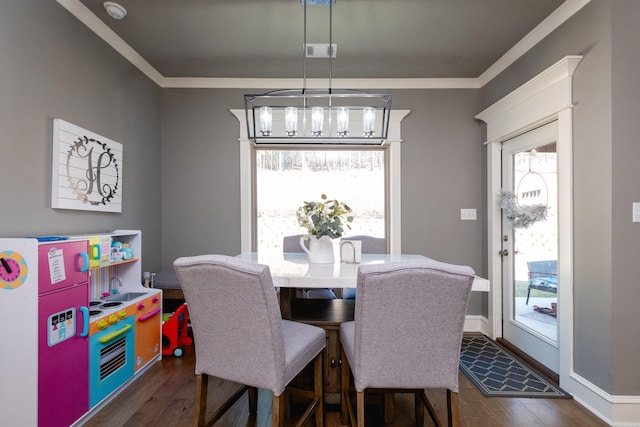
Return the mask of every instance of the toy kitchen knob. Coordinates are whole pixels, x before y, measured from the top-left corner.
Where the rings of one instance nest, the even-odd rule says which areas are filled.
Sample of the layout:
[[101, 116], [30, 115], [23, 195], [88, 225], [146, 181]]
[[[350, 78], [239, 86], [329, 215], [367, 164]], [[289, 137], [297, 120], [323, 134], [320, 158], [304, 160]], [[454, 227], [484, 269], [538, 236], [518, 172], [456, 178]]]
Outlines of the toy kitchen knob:
[[117, 316], [114, 314], [113, 314], [108, 317], [108, 321], [110, 324], [114, 324], [118, 322], [119, 320], [118, 316]]
[[109, 326], [108, 322], [104, 319], [102, 319], [98, 321], [97, 324], [98, 329], [104, 329]]
[[139, 302], [141, 303], [138, 303], [137, 308], [139, 310], [141, 310], [145, 308], [145, 306], [143, 302]]
[[159, 300], [160, 299], [156, 296], [155, 296], [153, 297], [152, 298], [152, 303], [157, 303]]
[[127, 313], [126, 310], [122, 310], [118, 312], [118, 316], [120, 320], [125, 318], [127, 317]]

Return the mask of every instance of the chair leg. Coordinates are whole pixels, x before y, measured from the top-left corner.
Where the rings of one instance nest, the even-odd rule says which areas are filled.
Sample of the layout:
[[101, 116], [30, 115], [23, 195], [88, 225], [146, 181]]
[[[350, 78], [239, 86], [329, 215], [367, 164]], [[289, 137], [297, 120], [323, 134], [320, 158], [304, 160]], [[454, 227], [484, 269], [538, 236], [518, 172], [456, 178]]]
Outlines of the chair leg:
[[365, 423], [364, 418], [365, 411], [364, 390], [362, 391], [356, 391], [357, 411], [357, 426], [360, 427], [365, 427]]
[[324, 362], [323, 355], [324, 351], [321, 351], [316, 357], [314, 361], [314, 398], [318, 401], [315, 411], [315, 417], [316, 427], [324, 427], [324, 385], [323, 366]]
[[287, 393], [284, 393], [279, 396], [273, 396], [272, 413], [272, 427], [284, 427], [284, 407], [285, 409], [284, 395]]
[[447, 404], [448, 426], [451, 427], [459, 427], [459, 422], [458, 399], [458, 393], [447, 389]]
[[206, 405], [207, 401], [208, 381], [208, 374], [197, 374], [196, 379], [196, 401], [195, 408], [194, 427], [204, 427], [206, 423]]
[[342, 359], [341, 376], [341, 423], [344, 425], [349, 423], [348, 407], [347, 406], [348, 404], [347, 399], [349, 399], [350, 380], [350, 366], [347, 358], [343, 350], [341, 355]]
[[530, 285], [528, 288], [527, 296], [526, 300], [525, 305], [528, 305], [531, 289]]
[[258, 389], [255, 387], [248, 387], [248, 392], [249, 410], [250, 416], [253, 417], [257, 416], [257, 403]]

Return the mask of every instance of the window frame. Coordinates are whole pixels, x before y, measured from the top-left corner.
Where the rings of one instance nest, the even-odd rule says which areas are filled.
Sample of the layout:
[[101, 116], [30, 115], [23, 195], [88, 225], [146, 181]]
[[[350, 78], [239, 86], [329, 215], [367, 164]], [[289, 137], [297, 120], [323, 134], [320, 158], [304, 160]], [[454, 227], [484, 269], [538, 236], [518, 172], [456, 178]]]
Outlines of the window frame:
[[[387, 190], [388, 206], [388, 232], [387, 237], [390, 254], [401, 254], [401, 135], [401, 121], [409, 114], [410, 110], [391, 110], [388, 138], [384, 145], [388, 151], [387, 159], [388, 165], [388, 186]], [[232, 109], [231, 112], [239, 121], [240, 171], [240, 184], [241, 224], [240, 247], [242, 253], [247, 253], [255, 250], [254, 240], [255, 228], [253, 221], [256, 197], [254, 193], [255, 188], [253, 166], [255, 162], [253, 146], [247, 136], [245, 113], [244, 109]], [[278, 147], [283, 145], [274, 143], [273, 147]], [[265, 148], [272, 147], [268, 144]], [[298, 144], [304, 147], [308, 145]], [[307, 146], [312, 147], [314, 143]]]
[[390, 221], [389, 220], [390, 209], [389, 194], [389, 146], [374, 145], [370, 146], [336, 145], [308, 144], [289, 144], [285, 145], [279, 144], [262, 144], [251, 146], [252, 152], [251, 156], [252, 174], [252, 195], [251, 218], [252, 223], [251, 252], [257, 251], [258, 231], [258, 211], [257, 194], [256, 190], [258, 186], [256, 169], [257, 163], [257, 151], [272, 151], [276, 150], [293, 151], [350, 151], [361, 151], [365, 152], [370, 151], [382, 151], [384, 154], [384, 180], [383, 184], [384, 200], [384, 237], [387, 244], [387, 248], [389, 248]]

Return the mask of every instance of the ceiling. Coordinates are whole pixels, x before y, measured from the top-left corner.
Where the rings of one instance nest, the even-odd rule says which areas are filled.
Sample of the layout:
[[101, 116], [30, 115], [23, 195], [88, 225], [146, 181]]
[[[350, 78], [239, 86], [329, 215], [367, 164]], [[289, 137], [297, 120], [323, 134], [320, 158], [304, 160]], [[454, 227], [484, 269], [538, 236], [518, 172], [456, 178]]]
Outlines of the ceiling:
[[[525, 51], [578, 10], [577, 4], [586, 4], [587, 0], [455, 0], [337, 0], [332, 9], [332, 42], [337, 44], [337, 56], [332, 62], [332, 78], [360, 79], [477, 79], [505, 58], [506, 53], [518, 46]], [[111, 44], [155, 79], [188, 78], [221, 78], [250, 79], [299, 78], [303, 76], [304, 7], [299, 0], [116, 0], [128, 10], [125, 19], [115, 20], [106, 13], [102, 0], [56, 0], [104, 38], [112, 40]], [[307, 43], [329, 43], [329, 6], [308, 5], [307, 10]], [[329, 61], [325, 59], [308, 59], [306, 77], [323, 78], [329, 76]]]

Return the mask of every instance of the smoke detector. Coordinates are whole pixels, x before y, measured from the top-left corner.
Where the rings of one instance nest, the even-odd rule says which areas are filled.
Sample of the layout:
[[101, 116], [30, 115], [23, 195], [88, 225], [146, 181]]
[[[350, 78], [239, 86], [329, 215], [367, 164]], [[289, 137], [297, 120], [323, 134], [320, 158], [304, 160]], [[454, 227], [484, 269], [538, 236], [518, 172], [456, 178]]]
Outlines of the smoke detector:
[[113, 18], [118, 20], [122, 19], [126, 16], [127, 12], [125, 8], [119, 4], [112, 1], [104, 1], [103, 5], [107, 13]]

